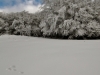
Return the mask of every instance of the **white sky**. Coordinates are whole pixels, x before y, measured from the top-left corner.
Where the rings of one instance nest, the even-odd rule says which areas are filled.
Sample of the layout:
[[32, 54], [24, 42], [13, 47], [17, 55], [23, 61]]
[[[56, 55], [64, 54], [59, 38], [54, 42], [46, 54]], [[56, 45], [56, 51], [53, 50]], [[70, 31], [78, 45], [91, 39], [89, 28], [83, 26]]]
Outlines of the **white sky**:
[[2, 8], [0, 8], [0, 12], [4, 12], [8, 13], [13, 12], [19, 12], [24, 10], [29, 12], [30, 13], [34, 13], [41, 10], [40, 9], [41, 4], [35, 5], [33, 4], [34, 0], [25, 0], [27, 1], [22, 3], [21, 1], [20, 3], [13, 6], [6, 6]]

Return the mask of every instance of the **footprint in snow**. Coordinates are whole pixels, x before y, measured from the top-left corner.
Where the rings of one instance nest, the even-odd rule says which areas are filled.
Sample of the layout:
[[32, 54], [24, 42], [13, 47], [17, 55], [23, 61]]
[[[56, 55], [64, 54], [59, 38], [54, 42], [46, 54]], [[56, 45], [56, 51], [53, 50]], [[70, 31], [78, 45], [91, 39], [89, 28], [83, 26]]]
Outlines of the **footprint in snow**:
[[24, 74], [24, 72], [20, 72], [20, 74]]

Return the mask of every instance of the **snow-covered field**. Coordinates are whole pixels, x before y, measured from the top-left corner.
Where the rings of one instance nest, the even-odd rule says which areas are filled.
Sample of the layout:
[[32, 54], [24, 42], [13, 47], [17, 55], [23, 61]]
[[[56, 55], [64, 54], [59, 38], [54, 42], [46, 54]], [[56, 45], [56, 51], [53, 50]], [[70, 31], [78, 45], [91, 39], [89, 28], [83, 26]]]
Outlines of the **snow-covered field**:
[[81, 41], [71, 40], [62, 40], [50, 39], [31, 37], [20, 36], [8, 35], [2, 35], [4, 36], [0, 36], [0, 75], [100, 75], [100, 40], [95, 40], [89, 41], [91, 40], [86, 41], [86, 40]]

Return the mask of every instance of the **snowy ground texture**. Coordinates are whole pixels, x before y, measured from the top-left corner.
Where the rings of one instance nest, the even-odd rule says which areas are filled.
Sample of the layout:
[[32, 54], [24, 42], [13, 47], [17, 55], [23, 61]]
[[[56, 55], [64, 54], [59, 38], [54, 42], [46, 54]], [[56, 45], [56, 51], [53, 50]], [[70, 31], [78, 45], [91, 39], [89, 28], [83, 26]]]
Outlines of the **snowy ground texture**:
[[1, 36], [0, 37], [0, 75], [100, 75], [100, 40], [95, 40], [90, 41], [90, 40], [85, 41], [67, 40], [62, 40], [50, 39], [31, 37], [19, 36], [7, 35], [3, 35]]

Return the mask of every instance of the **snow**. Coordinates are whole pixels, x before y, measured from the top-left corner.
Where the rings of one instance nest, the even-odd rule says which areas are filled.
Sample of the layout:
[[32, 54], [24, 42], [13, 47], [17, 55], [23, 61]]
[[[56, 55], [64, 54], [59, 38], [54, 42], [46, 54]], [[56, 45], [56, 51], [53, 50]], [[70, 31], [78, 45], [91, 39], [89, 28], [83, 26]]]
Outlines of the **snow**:
[[78, 40], [80, 41], [74, 40], [65, 40], [51, 39], [32, 37], [19, 36], [9, 35], [3, 35], [1, 36], [0, 37], [0, 75], [100, 75], [100, 40]]

